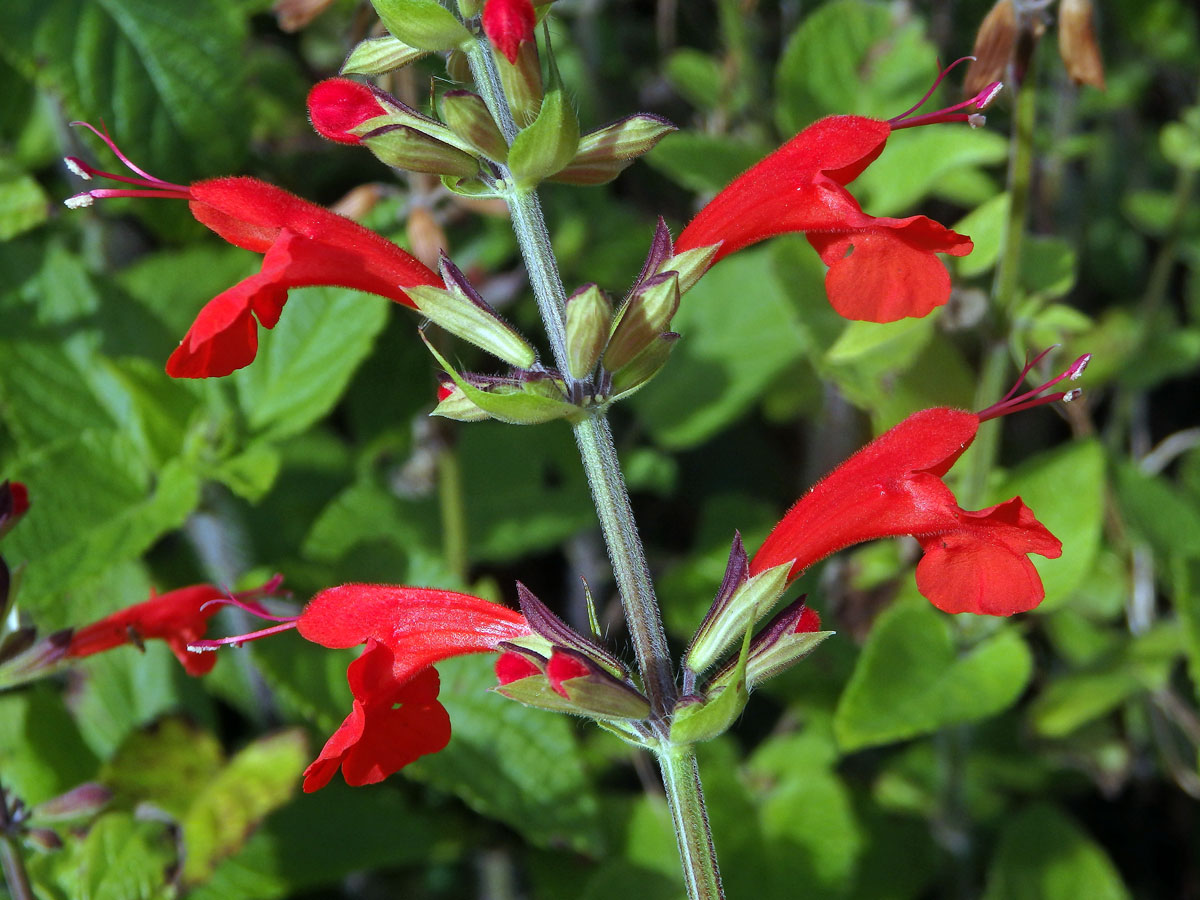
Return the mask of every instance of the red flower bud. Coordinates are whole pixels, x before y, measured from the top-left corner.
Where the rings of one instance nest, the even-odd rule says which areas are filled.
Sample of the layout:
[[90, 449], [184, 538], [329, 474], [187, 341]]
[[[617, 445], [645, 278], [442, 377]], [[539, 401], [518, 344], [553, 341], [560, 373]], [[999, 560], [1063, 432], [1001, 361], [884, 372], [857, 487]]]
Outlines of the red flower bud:
[[514, 65], [522, 42], [533, 40], [536, 16], [531, 0], [488, 0], [485, 4], [482, 19], [483, 28], [492, 44]]

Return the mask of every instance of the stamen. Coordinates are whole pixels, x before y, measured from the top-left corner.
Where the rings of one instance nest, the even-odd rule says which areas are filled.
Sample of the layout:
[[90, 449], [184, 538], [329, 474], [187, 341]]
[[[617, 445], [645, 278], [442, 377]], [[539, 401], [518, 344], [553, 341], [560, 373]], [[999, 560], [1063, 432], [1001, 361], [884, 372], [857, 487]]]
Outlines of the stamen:
[[72, 173], [85, 180], [100, 178], [132, 185], [138, 189], [103, 189], [93, 190], [68, 199], [65, 203], [69, 208], [89, 207], [94, 200], [109, 197], [145, 197], [178, 199], [190, 197], [190, 190], [187, 186], [175, 184], [152, 176], [130, 161], [107, 134], [84, 122], [72, 122], [71, 124], [86, 128], [101, 139], [123, 164], [138, 177], [134, 177], [103, 171], [76, 157], [69, 156], [64, 158], [64, 163]]
[[1077, 388], [1048, 394], [1043, 393], [1063, 380], [1075, 380], [1081, 376], [1091, 358], [1091, 354], [1085, 354], [1076, 359], [1065, 371], [1034, 389], [1021, 394], [1016, 395], [1025, 377], [1054, 347], [1043, 351], [1025, 366], [1013, 387], [1000, 401], [977, 414], [980, 421], [985, 421], [1005, 415], [1058, 401], [1070, 402], [1078, 398], [1082, 393], [1082, 389]]
[[265, 620], [280, 622], [295, 622], [298, 616], [278, 616], [272, 614], [256, 601], [261, 598], [269, 596], [275, 592], [283, 582], [282, 574], [276, 574], [267, 582], [259, 587], [237, 593], [233, 593], [226, 590], [226, 596], [208, 601], [200, 607], [201, 611], [213, 605], [232, 605]]
[[225, 645], [240, 646], [247, 642], [260, 639], [278, 633], [295, 628], [297, 623], [297, 619], [254, 632], [217, 639], [197, 641], [188, 644], [187, 649], [191, 652], [199, 653], [214, 651]]
[[[978, 115], [978, 111], [986, 108], [995, 98], [1003, 86], [1003, 82], [993, 82], [971, 98], [942, 110], [907, 119], [926, 103], [950, 71], [963, 62], [975, 58], [969, 56], [958, 59], [942, 70], [933, 84], [916, 105], [903, 113], [888, 120], [893, 130], [927, 124], [961, 121], [966, 121], [974, 127], [978, 127], [983, 124], [984, 118]], [[960, 112], [960, 110], [971, 110], [971, 112]]]

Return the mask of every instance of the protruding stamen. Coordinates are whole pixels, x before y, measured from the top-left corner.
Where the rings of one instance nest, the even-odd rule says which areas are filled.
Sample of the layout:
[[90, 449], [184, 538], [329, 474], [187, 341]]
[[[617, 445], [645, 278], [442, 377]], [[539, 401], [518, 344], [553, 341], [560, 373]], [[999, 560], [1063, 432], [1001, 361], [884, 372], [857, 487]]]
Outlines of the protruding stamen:
[[966, 121], [974, 127], [978, 127], [983, 124], [983, 117], [978, 116], [978, 111], [985, 109], [995, 98], [1003, 86], [1003, 82], [994, 82], [988, 85], [973, 97], [945, 109], [912, 118], [908, 118], [925, 104], [951, 70], [963, 62], [969, 60], [974, 60], [974, 57], [963, 57], [947, 66], [938, 76], [934, 83], [917, 104], [900, 115], [888, 120], [893, 130], [927, 124], [961, 121]]
[[225, 645], [240, 646], [246, 642], [256, 640], [277, 633], [295, 628], [298, 620], [296, 619], [254, 632], [217, 639], [197, 641], [188, 644], [187, 649], [191, 652], [199, 653], [214, 651]]
[[90, 206], [94, 200], [109, 197], [146, 197], [180, 199], [190, 198], [190, 191], [187, 186], [175, 184], [152, 176], [130, 161], [107, 134], [84, 122], [73, 122], [70, 124], [85, 127], [100, 138], [125, 166], [138, 177], [132, 177], [101, 170], [76, 157], [69, 156], [64, 158], [64, 163], [72, 173], [85, 180], [100, 178], [133, 185], [135, 189], [97, 189], [69, 198], [65, 203], [70, 209]]
[[1014, 385], [1000, 401], [977, 414], [980, 421], [985, 421], [1019, 411], [1059, 401], [1069, 402], [1078, 398], [1082, 393], [1082, 389], [1077, 388], [1049, 394], [1044, 394], [1048, 389], [1064, 380], [1075, 380], [1081, 376], [1091, 358], [1091, 354], [1085, 354], [1076, 359], [1065, 371], [1034, 389], [1018, 395], [1017, 392], [1028, 373], [1055, 347], [1051, 347], [1041, 352], [1026, 364]]

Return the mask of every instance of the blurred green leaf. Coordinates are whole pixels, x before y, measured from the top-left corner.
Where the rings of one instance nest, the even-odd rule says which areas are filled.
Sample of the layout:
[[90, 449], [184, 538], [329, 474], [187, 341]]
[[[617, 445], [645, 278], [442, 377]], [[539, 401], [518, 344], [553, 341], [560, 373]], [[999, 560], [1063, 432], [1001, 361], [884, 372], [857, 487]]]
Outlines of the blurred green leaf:
[[1178, 491], [1162, 477], [1143, 473], [1130, 463], [1118, 461], [1114, 465], [1115, 485], [1117, 498], [1128, 525], [1137, 535], [1151, 544], [1157, 552], [1167, 557], [1178, 555], [1190, 559], [1200, 556], [1200, 510], [1192, 499]]
[[133, 733], [124, 741], [102, 771], [100, 781], [113, 792], [113, 803], [121, 808], [134, 809], [139, 803], [148, 802], [177, 820], [182, 819], [200, 791], [205, 790], [222, 768], [224, 753], [215, 736], [179, 718], [164, 718], [148, 729]]
[[384, 299], [341, 288], [309, 288], [293, 291], [278, 325], [273, 330], [260, 332], [260, 347], [254, 363], [232, 376], [242, 406], [252, 429], [276, 439], [300, 432], [324, 416], [335, 403], [384, 326], [393, 306]]
[[258, 739], [241, 750], [216, 774], [202, 785], [182, 822], [187, 851], [181, 877], [185, 883], [192, 884], [208, 879], [218, 862], [239, 849], [262, 818], [286, 802], [299, 788], [301, 772], [309, 759], [305, 737], [297, 728]]
[[768, 145], [726, 136], [705, 134], [689, 131], [679, 131], [666, 135], [644, 158], [653, 168], [677, 183], [693, 191], [715, 193], [774, 149]]
[[921, 23], [890, 6], [863, 0], [836, 0], [813, 10], [789, 39], [776, 71], [776, 122], [780, 131], [789, 135], [827, 114], [857, 114], [885, 118], [900, 114], [921, 96], [936, 75], [933, 65], [936, 53], [924, 38]]
[[1011, 817], [1004, 823], [997, 849], [988, 872], [985, 900], [1025, 900], [1036, 897], [1040, 900], [1073, 900], [1084, 897], [1094, 900], [1124, 900], [1130, 896], [1112, 863], [1099, 846], [1071, 820], [1053, 806], [1039, 803]]
[[1059, 237], [1030, 235], [1025, 238], [1021, 261], [1021, 280], [1025, 288], [1031, 292], [1050, 298], [1061, 297], [1072, 290], [1076, 279], [1076, 250], [1069, 241]]
[[78, 730], [64, 707], [60, 696], [47, 685], [37, 685], [27, 689], [0, 694], [0, 770], [5, 788], [30, 806], [58, 795], [95, 776], [98, 761], [83, 742]]
[[[173, 181], [185, 180], [191, 175], [232, 170], [244, 156], [250, 121], [244, 102], [243, 66], [239, 64], [246, 27], [243, 8], [230, 0], [217, 0], [195, 5], [172, 5], [168, 11], [154, 0], [49, 0], [41, 3], [6, 3], [0, 16], [0, 50], [18, 70], [52, 92], [64, 94], [70, 117], [104, 123], [127, 152], [136, 153], [141, 166]], [[112, 169], [117, 163], [104, 151], [101, 168]]]
[[670, 327], [683, 335], [663, 372], [631, 401], [660, 446], [675, 448], [695, 446], [744, 414], [788, 367], [804, 355], [806, 341], [796, 314], [772, 266], [769, 249], [743, 252], [719, 263], [686, 294]]
[[951, 227], [955, 231], [968, 236], [973, 240], [974, 248], [969, 255], [955, 260], [953, 264], [962, 277], [972, 277], [988, 271], [995, 265], [1001, 249], [1009, 208], [1009, 194], [1005, 192], [996, 195], [967, 214]]
[[71, 840], [62, 852], [35, 857], [30, 877], [47, 892], [44, 896], [78, 898], [82, 900], [163, 900], [175, 896], [175, 888], [170, 884], [171, 871], [176, 862], [174, 841], [163, 823], [136, 821], [129, 813], [108, 813], [96, 820], [84, 838]]
[[931, 193], [936, 193], [939, 181], [951, 173], [965, 168], [983, 165], [997, 165], [1007, 158], [1007, 142], [1002, 135], [992, 131], [951, 126], [946, 127], [916, 128], [895, 133], [889, 139], [885, 151], [854, 182], [852, 190], [859, 197], [864, 208], [873, 215], [892, 216], [910, 213], [914, 204]]
[[1092, 569], [1100, 541], [1104, 510], [1105, 462], [1103, 450], [1095, 440], [1075, 441], [1035, 457], [1013, 470], [989, 492], [989, 503], [998, 503], [1017, 495], [1032, 509], [1037, 517], [1063, 544], [1062, 556], [1054, 560], [1035, 555], [1030, 556], [1042, 579], [1047, 595], [1039, 609], [1047, 612], [1057, 608], [1065, 601]]
[[36, 180], [5, 159], [0, 158], [0, 241], [8, 240], [36, 227], [48, 219], [50, 200]]
[[948, 617], [924, 603], [916, 600], [893, 606], [875, 622], [853, 674], [839, 702], [833, 725], [839, 745], [845, 753], [926, 733], [947, 725], [977, 721], [998, 713], [1012, 704], [1020, 695], [1032, 672], [1032, 658], [1027, 645], [1015, 631], [1004, 627], [960, 656], [956, 651]]
[[666, 61], [665, 72], [667, 80], [678, 93], [695, 106], [705, 111], [719, 106], [724, 79], [720, 62], [709, 55], [690, 48], [677, 49]]

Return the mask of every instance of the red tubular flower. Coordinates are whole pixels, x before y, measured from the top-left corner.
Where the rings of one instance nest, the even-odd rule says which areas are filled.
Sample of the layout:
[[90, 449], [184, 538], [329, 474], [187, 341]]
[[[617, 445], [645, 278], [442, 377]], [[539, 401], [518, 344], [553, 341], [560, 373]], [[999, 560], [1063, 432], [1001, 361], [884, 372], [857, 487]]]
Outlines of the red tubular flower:
[[750, 563], [750, 574], [792, 561], [792, 579], [817, 561], [846, 546], [880, 537], [913, 535], [926, 551], [916, 570], [917, 588], [937, 607], [949, 613], [969, 612], [993, 615], [1009, 615], [1035, 608], [1044, 597], [1044, 588], [1027, 554], [1058, 558], [1062, 545], [1036, 518], [1018, 497], [981, 511], [962, 510], [941, 478], [975, 438], [979, 422], [1022, 409], [1076, 396], [1077, 391], [1040, 396], [1041, 392], [1064, 378], [1078, 377], [1089, 358], [1081, 357], [1066, 372], [1037, 390], [1002, 402], [978, 414], [942, 408], [919, 411], [885, 433], [833, 471], [796, 504], [776, 526]]
[[893, 130], [914, 125], [973, 119], [972, 114], [958, 110], [984, 108], [1000, 87], [996, 83], [965, 103], [931, 115], [906, 119], [917, 107], [889, 122], [849, 115], [827, 117], [813, 124], [733, 181], [699, 212], [678, 237], [675, 253], [720, 244], [713, 261], [773, 235], [802, 231], [827, 265], [826, 288], [832, 306], [846, 318], [877, 322], [924, 316], [947, 301], [950, 291], [949, 274], [935, 254], [967, 255], [973, 246], [970, 240], [921, 215], [902, 219], [874, 217], [864, 213], [845, 187], [879, 156]]
[[536, 24], [536, 14], [531, 0], [486, 0], [482, 17], [483, 28], [491, 43], [507, 58], [510, 63], [515, 64], [521, 43], [534, 39], [534, 31]]
[[348, 667], [347, 677], [354, 699], [352, 712], [326, 743], [317, 758], [304, 772], [303, 791], [312, 792], [325, 786], [340, 766], [347, 785], [358, 786], [378, 782], [424, 755], [438, 752], [446, 746], [452, 733], [446, 709], [438, 702], [439, 678], [435, 669], [428, 666], [409, 678], [397, 678], [394, 654], [386, 645], [372, 638], [368, 640], [363, 654]]
[[205, 377], [226, 375], [252, 362], [257, 352], [257, 324], [269, 329], [277, 323], [291, 288], [321, 285], [341, 286], [376, 294], [413, 308], [404, 287], [443, 284], [437, 274], [391, 242], [356, 223], [272, 185], [249, 177], [223, 177], [181, 186], [152, 177], [131, 163], [107, 136], [96, 132], [137, 178], [98, 171], [75, 158], [67, 158], [68, 167], [84, 178], [99, 176], [135, 185], [135, 189], [96, 189], [68, 199], [68, 207], [88, 206], [96, 199], [119, 196], [186, 199], [195, 218], [230, 243], [265, 255], [260, 271], [216, 296], [202, 309], [180, 345], [167, 361], [167, 373], [174, 377]]
[[254, 609], [253, 602], [273, 592], [282, 580], [277, 577], [261, 587], [231, 595], [226, 591], [210, 585], [196, 585], [175, 590], [159, 595], [152, 592], [149, 600], [125, 609], [75, 631], [65, 654], [69, 658], [81, 658], [131, 643], [140, 646], [146, 639], [163, 639], [190, 675], [197, 676], [209, 673], [217, 660], [214, 655], [199, 655], [188, 651], [187, 646], [203, 637], [208, 621], [231, 596]]
[[[347, 783], [355, 786], [379, 781], [421, 756], [441, 750], [450, 738], [450, 721], [438, 699], [438, 676], [431, 664], [454, 656], [500, 650], [500, 644], [530, 637], [534, 631], [521, 613], [476, 597], [444, 590], [386, 585], [348, 584], [318, 592], [298, 617], [262, 616], [281, 623], [254, 633], [208, 641], [192, 641], [192, 651], [214, 650], [225, 644], [236, 644], [293, 628], [309, 641], [334, 649], [367, 644], [363, 653], [348, 669], [347, 676], [354, 698], [354, 708], [305, 772], [304, 791], [311, 792], [325, 786], [340, 765]], [[263, 616], [262, 609], [249, 610]]]

